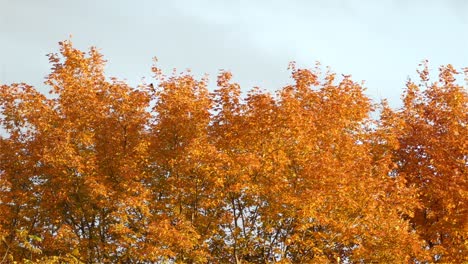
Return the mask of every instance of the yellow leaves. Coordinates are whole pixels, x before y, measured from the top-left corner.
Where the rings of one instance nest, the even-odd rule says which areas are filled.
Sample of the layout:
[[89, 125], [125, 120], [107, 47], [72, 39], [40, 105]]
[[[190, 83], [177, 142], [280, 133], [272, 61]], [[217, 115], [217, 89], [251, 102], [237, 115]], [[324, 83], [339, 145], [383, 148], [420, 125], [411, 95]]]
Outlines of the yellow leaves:
[[71, 255], [76, 256], [80, 256], [80, 252], [78, 248], [76, 248], [72, 250]]

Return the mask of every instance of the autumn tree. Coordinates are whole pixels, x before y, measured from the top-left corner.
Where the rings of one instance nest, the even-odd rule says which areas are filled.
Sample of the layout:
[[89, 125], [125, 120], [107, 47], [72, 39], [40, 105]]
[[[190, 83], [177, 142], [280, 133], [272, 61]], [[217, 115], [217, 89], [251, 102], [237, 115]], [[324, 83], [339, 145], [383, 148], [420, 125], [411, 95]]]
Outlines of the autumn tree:
[[152, 111], [153, 115], [149, 129], [149, 144], [150, 149], [149, 168], [152, 177], [150, 181], [150, 190], [153, 195], [151, 208], [155, 214], [164, 213], [173, 227], [183, 233], [177, 240], [182, 244], [175, 247], [170, 259], [181, 262], [205, 262], [210, 258], [209, 249], [209, 243], [218, 230], [218, 221], [222, 214], [220, 199], [220, 188], [223, 184], [221, 166], [217, 151], [208, 138], [208, 131], [211, 121], [211, 114], [212, 102], [208, 92], [206, 80], [197, 80], [189, 74], [174, 75], [169, 77], [163, 75], [158, 67], [152, 68], [159, 85], [152, 92], [152, 98], [154, 105]]
[[292, 73], [295, 84], [286, 87], [279, 92], [278, 99], [255, 90], [247, 99], [246, 122], [249, 136], [248, 152], [256, 155], [257, 165], [253, 172], [251, 186], [257, 187], [259, 218], [258, 243], [254, 248], [260, 249], [255, 262], [270, 262], [280, 260], [284, 262], [334, 262], [340, 259], [350, 261], [392, 261], [411, 258], [418, 254], [417, 238], [408, 233], [408, 224], [400, 219], [401, 214], [407, 210], [406, 202], [412, 198], [412, 192], [400, 183], [400, 179], [388, 178], [389, 164], [379, 164], [388, 160], [383, 157], [375, 160], [373, 154], [373, 136], [366, 128], [372, 106], [369, 99], [363, 93], [363, 88], [346, 77], [336, 83], [334, 73], [327, 72], [322, 77], [317, 70], [296, 69], [293, 64]]
[[432, 256], [432, 261], [446, 263], [461, 263], [467, 260], [467, 212], [468, 146], [468, 95], [465, 87], [460, 85], [456, 78], [460, 73], [450, 65], [440, 67], [438, 80], [431, 82], [427, 62], [425, 62], [419, 71], [421, 80], [419, 84], [412, 81], [408, 81], [403, 99], [404, 103], [403, 108], [392, 115], [399, 120], [393, 127], [399, 129], [395, 134], [400, 146], [394, 156], [398, 166], [396, 172], [407, 180], [407, 185], [413, 186], [418, 189], [418, 197], [421, 207], [417, 207], [414, 215], [410, 217], [413, 228], [427, 242], [427, 247]]
[[2, 138], [2, 159], [0, 171], [7, 187], [2, 190], [2, 206], [6, 217], [2, 219], [2, 230], [8, 230], [1, 254], [19, 260], [37, 258], [40, 252], [45, 255], [56, 256], [70, 255], [83, 262], [101, 262], [157, 260], [165, 256], [166, 240], [150, 235], [149, 230], [165, 231], [168, 235], [168, 244], [172, 235], [168, 224], [150, 213], [150, 191], [145, 184], [149, 176], [146, 172], [148, 144], [146, 129], [149, 114], [146, 110], [150, 100], [148, 93], [131, 87], [114, 79], [108, 81], [103, 74], [104, 60], [94, 47], [86, 54], [76, 49], [68, 41], [61, 43], [60, 54], [49, 54], [53, 69], [46, 82], [51, 88], [52, 98], [48, 99], [27, 85], [2, 86], [2, 123], [8, 136]]

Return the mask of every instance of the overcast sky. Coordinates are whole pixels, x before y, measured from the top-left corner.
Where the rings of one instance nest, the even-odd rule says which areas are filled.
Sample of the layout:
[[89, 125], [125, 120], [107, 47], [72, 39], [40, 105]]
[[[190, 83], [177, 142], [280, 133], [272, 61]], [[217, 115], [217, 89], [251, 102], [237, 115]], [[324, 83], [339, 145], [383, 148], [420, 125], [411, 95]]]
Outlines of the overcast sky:
[[160, 66], [168, 71], [174, 67], [181, 70], [189, 68], [198, 76], [208, 72], [213, 84], [219, 69], [230, 69], [245, 91], [256, 85], [274, 91], [291, 82], [287, 68], [289, 62], [294, 60], [302, 67], [312, 68], [316, 60], [338, 73], [351, 74], [356, 81], [365, 80], [368, 94], [375, 99], [388, 98], [393, 106], [398, 106], [402, 89], [408, 76], [414, 76], [415, 70], [421, 60], [429, 59], [431, 68], [435, 70], [439, 65], [450, 63], [459, 68], [468, 66], [468, 0], [296, 0], [274, 1], [198, 0], [176, 1], [130, 0], [0, 0], [0, 83], [25, 82], [35, 85], [42, 91], [48, 91], [42, 83], [50, 68], [45, 54], [58, 51], [57, 42], [71, 37], [75, 46], [83, 50], [91, 46], [99, 47], [108, 61], [107, 71], [108, 75], [126, 79], [132, 84], [136, 84], [144, 77], [151, 78], [150, 67], [154, 56], [158, 57]]

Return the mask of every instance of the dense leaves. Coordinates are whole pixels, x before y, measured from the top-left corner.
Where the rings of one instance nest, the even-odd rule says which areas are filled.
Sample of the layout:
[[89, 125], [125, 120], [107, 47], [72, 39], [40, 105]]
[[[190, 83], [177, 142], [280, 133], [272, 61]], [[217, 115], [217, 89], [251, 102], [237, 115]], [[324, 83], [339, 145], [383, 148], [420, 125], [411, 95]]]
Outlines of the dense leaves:
[[[75, 49], [69, 41], [60, 43], [60, 53], [48, 55], [53, 68], [45, 83], [50, 87], [51, 95], [47, 97], [25, 83], [0, 85], [0, 263], [26, 262], [41, 263], [386, 263], [461, 263], [467, 260], [468, 95], [465, 88], [456, 82], [458, 73], [451, 65], [441, 67], [438, 82], [431, 82], [427, 65], [422, 65], [419, 84], [408, 80], [401, 109], [391, 110], [384, 101], [381, 106], [375, 105], [364, 93], [364, 88], [347, 76], [337, 76], [331, 72], [322, 73], [318, 65], [313, 71], [290, 65], [293, 83], [272, 94], [257, 88], [251, 90], [243, 98], [240, 86], [232, 81], [231, 72], [220, 72], [215, 89], [208, 90], [208, 79], [197, 80], [190, 72], [165, 76], [157, 66], [153, 66], [154, 82], [136, 88], [104, 74], [104, 58], [94, 47], [86, 53]], [[377, 109], [381, 116], [375, 119]]]

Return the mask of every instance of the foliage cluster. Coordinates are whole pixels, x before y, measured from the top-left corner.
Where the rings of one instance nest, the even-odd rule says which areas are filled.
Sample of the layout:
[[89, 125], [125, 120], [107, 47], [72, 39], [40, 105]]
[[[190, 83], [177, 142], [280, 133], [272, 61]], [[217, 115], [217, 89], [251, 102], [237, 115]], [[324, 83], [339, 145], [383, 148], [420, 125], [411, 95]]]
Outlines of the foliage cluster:
[[[363, 87], [348, 76], [339, 76], [329, 71], [299, 69], [291, 63], [292, 83], [273, 94], [255, 88], [243, 96], [239, 85], [231, 81], [231, 73], [223, 71], [218, 76], [216, 89], [209, 92], [206, 79], [198, 80], [189, 73], [165, 75], [155, 66], [153, 84], [131, 87], [126, 83], [104, 75], [104, 58], [94, 47], [83, 53], [66, 40], [60, 43], [60, 53], [48, 55], [53, 69], [45, 80], [53, 96], [46, 96], [24, 83], [0, 86], [0, 128], [4, 131], [0, 136], [0, 263], [380, 263], [461, 263], [467, 260], [468, 96], [465, 88], [457, 83], [458, 72], [450, 65], [440, 67], [438, 80], [431, 81], [426, 63], [420, 66], [420, 82], [407, 81], [402, 108], [393, 110], [384, 103], [376, 105], [365, 95]], [[379, 118], [370, 116], [378, 110]]]

